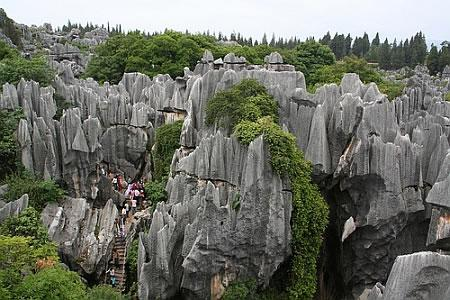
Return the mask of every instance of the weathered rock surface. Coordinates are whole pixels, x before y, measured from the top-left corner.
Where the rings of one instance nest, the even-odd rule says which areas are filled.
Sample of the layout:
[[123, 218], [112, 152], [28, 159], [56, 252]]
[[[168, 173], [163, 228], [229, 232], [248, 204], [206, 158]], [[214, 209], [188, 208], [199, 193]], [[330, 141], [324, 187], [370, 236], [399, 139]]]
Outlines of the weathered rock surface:
[[49, 238], [58, 244], [60, 254], [64, 262], [69, 265], [71, 269], [77, 270], [86, 275], [93, 276], [98, 279], [99, 277], [106, 269], [107, 264], [110, 258], [113, 245], [115, 220], [118, 216], [118, 210], [110, 199], [102, 209], [94, 208], [86, 199], [66, 197], [60, 206], [56, 203], [51, 203], [46, 206], [41, 215], [41, 218], [44, 224], [48, 229]]
[[397, 257], [391, 271], [384, 290], [381, 297], [373, 298], [376, 299], [390, 300], [403, 299], [425, 299], [442, 300], [449, 299], [450, 293], [450, 256], [431, 252], [420, 252], [416, 253]]
[[0, 223], [1, 223], [6, 219], [10, 217], [18, 216], [22, 211], [28, 207], [28, 203], [29, 199], [27, 194], [25, 194], [18, 199], [14, 201], [9, 202], [0, 207]]
[[[292, 207], [290, 192], [285, 191], [285, 185], [280, 177], [272, 172], [268, 157], [269, 153], [261, 137], [252, 142], [248, 148], [239, 144], [235, 138], [226, 138], [220, 132], [211, 137], [203, 139], [197, 149], [188, 156], [180, 159], [176, 166], [176, 174], [168, 183], [169, 200], [167, 204], [160, 203], [155, 211], [149, 232], [140, 236], [139, 263], [140, 299], [168, 298], [175, 295], [179, 288], [183, 289], [190, 298], [207, 299], [212, 295], [220, 295], [223, 288], [228, 282], [238, 278], [255, 277], [260, 285], [267, 285], [271, 276], [290, 253], [289, 243], [291, 238], [289, 221]], [[216, 281], [218, 286], [210, 287]]]

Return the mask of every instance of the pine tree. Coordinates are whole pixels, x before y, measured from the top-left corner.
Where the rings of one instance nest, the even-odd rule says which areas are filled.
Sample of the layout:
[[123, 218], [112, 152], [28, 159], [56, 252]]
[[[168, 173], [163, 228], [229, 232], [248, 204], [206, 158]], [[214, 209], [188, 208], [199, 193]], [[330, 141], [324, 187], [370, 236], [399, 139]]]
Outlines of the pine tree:
[[368, 52], [370, 48], [370, 42], [367, 33], [364, 33], [361, 43], [361, 52], [362, 50], [361, 56], [364, 57]]
[[380, 47], [379, 52], [379, 64], [380, 68], [385, 69], [385, 70], [390, 69], [391, 65], [391, 48], [387, 38], [386, 38], [384, 42]]
[[323, 38], [319, 40], [320, 43], [324, 45], [330, 45], [331, 37], [330, 33], [328, 30], [327, 34], [325, 34]]
[[276, 43], [275, 39], [275, 35], [273, 32], [271, 40], [269, 44], [271, 47], [275, 47], [275, 43]]
[[261, 43], [263, 45], [267, 45], [268, 44], [267, 37], [266, 33], [264, 33]]
[[426, 63], [431, 75], [436, 75], [440, 70], [439, 54], [436, 46], [434, 45], [432, 45], [428, 56], [427, 59]]
[[403, 67], [404, 65], [404, 59], [403, 44], [401, 41], [400, 45], [397, 46], [397, 42], [398, 41], [394, 40], [391, 53], [391, 68], [394, 69], [399, 69]]
[[441, 73], [444, 69], [446, 65], [450, 65], [450, 43], [448, 42], [444, 42], [440, 45], [442, 46], [440, 51], [439, 54], [439, 70]]
[[381, 44], [380, 43], [379, 33], [377, 32], [375, 37], [372, 41], [371, 47], [372, 46], [373, 48], [373, 46], [377, 47]]
[[345, 39], [344, 48], [344, 55], [350, 55], [351, 53], [352, 39], [349, 33]]
[[352, 54], [353, 54], [360, 57], [362, 56], [362, 42], [361, 38], [357, 37], [356, 37], [353, 44], [352, 50]]

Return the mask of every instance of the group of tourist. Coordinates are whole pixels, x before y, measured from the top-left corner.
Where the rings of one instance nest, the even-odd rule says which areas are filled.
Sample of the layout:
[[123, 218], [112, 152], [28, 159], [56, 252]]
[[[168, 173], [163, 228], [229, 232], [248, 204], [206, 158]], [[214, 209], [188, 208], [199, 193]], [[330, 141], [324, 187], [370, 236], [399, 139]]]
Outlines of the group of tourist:
[[[108, 176], [110, 179], [114, 189], [119, 192], [124, 194], [126, 200], [123, 205], [119, 207], [120, 217], [115, 219], [115, 231], [118, 236], [124, 238], [126, 235], [126, 228], [127, 220], [130, 215], [133, 216], [138, 210], [142, 210], [146, 208], [147, 204], [145, 196], [144, 183], [142, 180], [133, 182], [131, 178], [125, 181], [123, 175], [109, 173]], [[115, 273], [115, 268], [119, 267], [119, 255], [113, 250], [113, 256], [110, 265], [114, 265], [105, 273], [109, 274], [110, 280], [113, 287], [117, 286], [117, 279]], [[102, 168], [102, 173], [104, 172]]]

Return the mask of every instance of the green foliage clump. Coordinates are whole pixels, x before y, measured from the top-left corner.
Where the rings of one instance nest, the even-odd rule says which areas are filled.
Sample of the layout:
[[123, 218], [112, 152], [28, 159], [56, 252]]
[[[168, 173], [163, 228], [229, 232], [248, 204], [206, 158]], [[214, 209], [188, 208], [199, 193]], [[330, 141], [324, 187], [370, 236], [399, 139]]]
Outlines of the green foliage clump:
[[96, 54], [88, 65], [85, 76], [92, 77], [100, 82], [109, 81], [113, 83], [118, 83], [122, 77], [124, 72], [140, 72], [149, 76], [154, 76], [158, 74], [168, 74], [174, 77], [179, 76], [183, 74], [183, 68], [187, 66], [194, 67], [197, 61], [202, 56], [204, 49], [214, 47], [214, 39], [208, 36], [188, 34], [184, 34], [173, 31], [167, 31], [162, 34], [158, 34], [150, 37], [146, 37], [139, 33], [118, 34], [110, 38], [103, 44], [98, 46], [95, 50]]
[[33, 299], [40, 300], [63, 299], [72, 300], [85, 299], [86, 297], [86, 289], [80, 277], [77, 273], [63, 269], [59, 267], [55, 267], [53, 268], [46, 268], [34, 274], [26, 276], [22, 282], [18, 286], [15, 292], [18, 299]]
[[74, 107], [74, 105], [69, 101], [68, 101], [63, 97], [57, 94], [55, 94], [54, 97], [56, 104], [57, 110], [53, 119], [58, 120], [60, 120], [63, 114], [63, 111]]
[[445, 96], [444, 100], [445, 98], [445, 101], [449, 101], [450, 103], [450, 92], [448, 92]]
[[341, 81], [345, 73], [354, 73], [358, 74], [362, 82], [367, 83], [373, 82], [378, 83], [382, 82], [382, 78], [381, 74], [372, 67], [363, 59], [352, 56], [350, 57], [345, 57], [343, 60], [339, 61], [335, 64], [321, 67], [315, 73], [311, 75], [311, 80], [308, 84], [310, 89], [313, 90], [319, 86], [329, 83], [334, 83], [339, 84]]
[[0, 284], [2, 288], [11, 292], [12, 293], [18, 284], [22, 281], [23, 277], [32, 273], [37, 270], [37, 264], [39, 261], [44, 259], [50, 263], [54, 263], [58, 262], [57, 248], [55, 244], [51, 243], [46, 243], [38, 246], [35, 241], [35, 237], [11, 236], [6, 236], [0, 235]]
[[257, 286], [256, 285], [256, 281], [253, 279], [249, 279], [251, 280], [232, 282], [226, 289], [221, 299], [224, 300], [246, 300], [259, 299], [256, 295], [256, 290]]
[[316, 70], [316, 72], [311, 75], [311, 80], [307, 88], [311, 91], [315, 91], [315, 89], [325, 84], [333, 83], [340, 84], [343, 76], [347, 73], [354, 73], [358, 74], [362, 82], [367, 83], [373, 82], [376, 83], [380, 91], [388, 96], [389, 99], [392, 100], [401, 95], [405, 86], [403, 83], [399, 82], [388, 81], [384, 79], [381, 73], [374, 68], [363, 59], [355, 56], [347, 56], [342, 60], [337, 62], [336, 64], [324, 66]]
[[19, 52], [14, 49], [10, 48], [7, 44], [0, 40], [0, 86], [6, 83], [17, 84], [22, 77], [26, 80], [34, 80], [44, 86], [50, 84], [54, 77], [54, 73], [48, 64], [44, 56], [36, 56], [30, 59], [26, 59], [21, 56]]
[[8, 190], [4, 197], [8, 200], [12, 201], [18, 199], [24, 194], [28, 194], [29, 198], [29, 204], [39, 211], [43, 209], [46, 203], [51, 202], [55, 202], [64, 196], [64, 191], [56, 185], [55, 181], [49, 180], [41, 180], [26, 172], [10, 175], [6, 177], [5, 183], [8, 184]]
[[208, 101], [206, 109], [206, 117], [205, 122], [208, 126], [217, 123], [221, 127], [231, 130], [242, 120], [255, 121], [264, 116], [271, 116], [276, 122], [278, 119], [278, 106], [276, 101], [267, 92], [264, 86], [255, 80], [251, 79], [245, 79], [230, 89], [218, 92], [213, 98]]
[[376, 83], [380, 91], [381, 92], [387, 95], [389, 100], [393, 100], [398, 97], [402, 95], [405, 87], [405, 84], [401, 82], [397, 82], [384, 80], [380, 83]]
[[0, 109], [0, 125], [1, 123], [0, 132], [0, 160], [2, 163], [0, 174], [0, 180], [3, 180], [7, 175], [17, 171], [19, 164], [18, 154], [19, 150], [18, 145], [15, 134], [20, 118], [23, 117], [23, 113], [21, 109], [13, 111], [8, 110], [4, 109]]
[[17, 216], [13, 216], [6, 219], [0, 226], [0, 235], [11, 236], [17, 236], [30, 237], [32, 238], [31, 243], [35, 246], [42, 246], [50, 242], [48, 237], [47, 230], [43, 225], [40, 219], [40, 214], [32, 207], [28, 207]]
[[291, 283], [289, 289], [290, 296], [295, 299], [312, 299], [316, 289], [316, 262], [322, 242], [322, 236], [328, 221], [328, 207], [315, 184], [311, 183], [311, 165], [304, 157], [302, 152], [297, 148], [295, 137], [290, 133], [283, 131], [281, 127], [273, 122], [270, 117], [264, 117], [255, 122], [244, 121], [237, 125], [234, 133], [242, 143], [247, 144], [263, 133], [271, 154], [271, 164], [274, 170], [281, 174], [288, 175], [292, 185], [293, 199], [293, 212], [291, 222], [293, 238], [292, 243], [293, 253], [291, 271]]
[[153, 204], [163, 201], [166, 201], [167, 198], [167, 194], [165, 188], [165, 180], [161, 180], [163, 181], [150, 181], [144, 184], [145, 193], [148, 200]]
[[293, 56], [286, 55], [286, 62], [295, 66], [296, 70], [300, 71], [305, 75], [305, 79], [307, 83], [309, 83], [313, 74], [319, 69], [324, 66], [333, 65], [335, 62], [335, 57], [333, 53], [329, 47], [317, 42], [313, 40], [307, 40], [306, 42], [302, 42], [295, 48]]
[[127, 253], [126, 270], [126, 284], [127, 290], [131, 291], [133, 287], [136, 284], [137, 280], [137, 274], [138, 256], [139, 238], [137, 238], [132, 241], [131, 247]]
[[87, 296], [87, 300], [124, 300], [125, 298], [118, 290], [108, 285], [100, 285], [94, 287], [88, 291]]
[[152, 154], [153, 158], [154, 168], [153, 179], [157, 181], [161, 181], [169, 175], [170, 167], [174, 151], [180, 147], [179, 141], [182, 127], [183, 121], [176, 121], [175, 123], [169, 124], [164, 125], [156, 129], [154, 150]]

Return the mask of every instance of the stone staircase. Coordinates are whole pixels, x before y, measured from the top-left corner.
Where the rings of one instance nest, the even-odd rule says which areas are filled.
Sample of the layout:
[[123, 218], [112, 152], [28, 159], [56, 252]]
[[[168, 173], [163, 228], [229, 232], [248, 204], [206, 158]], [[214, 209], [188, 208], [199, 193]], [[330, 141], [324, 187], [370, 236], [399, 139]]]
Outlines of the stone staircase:
[[126, 241], [125, 237], [122, 237], [116, 236], [114, 242], [113, 252], [117, 253], [118, 259], [116, 259], [117, 263], [116, 265], [114, 261], [113, 260], [112, 266], [111, 264], [109, 268], [114, 267], [115, 271], [116, 281], [116, 288], [117, 288], [122, 291], [125, 289], [126, 273], [125, 274], [126, 254], [127, 256], [126, 249]]

